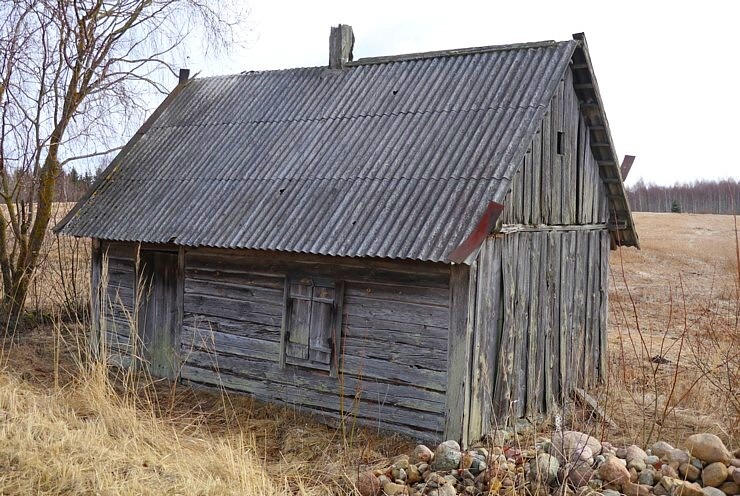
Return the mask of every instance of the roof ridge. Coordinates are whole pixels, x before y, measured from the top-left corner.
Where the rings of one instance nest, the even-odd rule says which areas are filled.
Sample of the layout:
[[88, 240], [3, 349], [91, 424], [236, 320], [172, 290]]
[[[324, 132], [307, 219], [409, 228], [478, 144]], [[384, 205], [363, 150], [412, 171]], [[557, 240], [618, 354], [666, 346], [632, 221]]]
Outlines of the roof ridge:
[[[558, 41], [552, 40], [543, 40], [543, 41], [471, 47], [422, 52], [416, 52], [401, 54], [366, 57], [345, 63], [345, 66], [349, 68], [369, 65], [435, 58], [470, 55], [474, 54], [537, 48], [547, 48], [566, 43], [576, 43], [571, 40]], [[302, 70], [320, 69], [333, 70], [326, 66], [303, 66], [301, 67], [291, 67], [275, 69], [253, 70], [247, 70], [235, 73], [200, 77], [195, 77], [190, 81], [199, 81], [230, 78], [268, 73], [273, 73]]]
[[544, 41], [497, 45], [492, 45], [433, 51], [402, 54], [371, 57], [367, 57], [346, 63], [348, 67], [414, 60], [469, 55], [474, 54], [526, 49], [535, 48], [545, 48], [554, 47], [564, 43], [574, 43], [570, 40], [560, 42], [552, 40], [542, 40]]

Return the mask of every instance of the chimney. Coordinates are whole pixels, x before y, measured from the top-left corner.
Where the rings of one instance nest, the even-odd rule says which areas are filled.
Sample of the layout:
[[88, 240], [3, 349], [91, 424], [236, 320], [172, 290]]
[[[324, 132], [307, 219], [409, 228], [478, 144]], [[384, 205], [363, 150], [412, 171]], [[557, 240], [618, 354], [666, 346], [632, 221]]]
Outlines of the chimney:
[[179, 79], [178, 84], [182, 84], [188, 81], [190, 74], [190, 70], [188, 69], [181, 68], [179, 71]]
[[336, 27], [332, 27], [330, 34], [330, 45], [329, 68], [334, 69], [340, 69], [344, 68], [346, 63], [353, 60], [353, 46], [355, 41], [352, 26], [340, 24]]

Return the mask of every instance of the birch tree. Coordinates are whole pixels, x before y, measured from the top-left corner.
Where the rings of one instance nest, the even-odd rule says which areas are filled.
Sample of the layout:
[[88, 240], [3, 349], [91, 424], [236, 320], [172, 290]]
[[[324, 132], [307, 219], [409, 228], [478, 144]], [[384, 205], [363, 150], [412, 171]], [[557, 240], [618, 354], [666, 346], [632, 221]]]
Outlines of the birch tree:
[[233, 5], [217, 0], [0, 0], [0, 258], [3, 294], [1, 308], [4, 319], [17, 318], [23, 310], [31, 279], [37, 268], [42, 247], [52, 221], [55, 184], [64, 166], [74, 161], [106, 155], [116, 151], [127, 134], [121, 130], [129, 123], [142, 120], [151, 103], [152, 91], [167, 93], [170, 88], [162, 82], [166, 73], [175, 74], [174, 60], [183, 44], [194, 36], [199, 36], [198, 48], [223, 49], [233, 43], [242, 14]]

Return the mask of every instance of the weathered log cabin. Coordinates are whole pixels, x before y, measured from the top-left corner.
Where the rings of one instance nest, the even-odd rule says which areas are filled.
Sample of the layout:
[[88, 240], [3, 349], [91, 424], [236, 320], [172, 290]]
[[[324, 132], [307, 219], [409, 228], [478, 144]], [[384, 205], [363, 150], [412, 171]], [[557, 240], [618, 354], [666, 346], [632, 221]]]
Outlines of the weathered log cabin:
[[590, 387], [605, 376], [608, 261], [611, 248], [638, 244], [614, 146], [583, 34], [566, 41], [483, 47], [352, 60], [352, 28], [341, 25], [331, 31], [329, 66], [190, 79], [183, 70], [180, 82], [56, 229], [63, 234], [93, 238], [93, 311], [96, 335], [111, 357], [126, 366], [133, 353], [156, 375], [192, 384], [222, 387], [332, 418], [351, 416], [362, 422], [425, 439], [455, 438], [465, 442], [510, 419], [552, 412], [574, 387]]

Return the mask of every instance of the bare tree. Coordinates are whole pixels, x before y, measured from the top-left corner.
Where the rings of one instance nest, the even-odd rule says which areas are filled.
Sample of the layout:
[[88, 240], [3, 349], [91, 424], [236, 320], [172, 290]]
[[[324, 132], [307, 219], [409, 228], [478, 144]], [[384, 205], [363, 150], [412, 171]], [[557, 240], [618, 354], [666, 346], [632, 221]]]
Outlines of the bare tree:
[[16, 319], [22, 310], [52, 217], [55, 186], [65, 163], [110, 154], [121, 146], [121, 128], [141, 120], [149, 105], [147, 97], [152, 91], [168, 93], [161, 81], [164, 74], [174, 74], [172, 61], [185, 40], [194, 33], [205, 40], [205, 46], [224, 48], [234, 42], [235, 29], [243, 13], [221, 0], [0, 0], [0, 193], [2, 200], [0, 211], [0, 271], [2, 275], [2, 316]]

